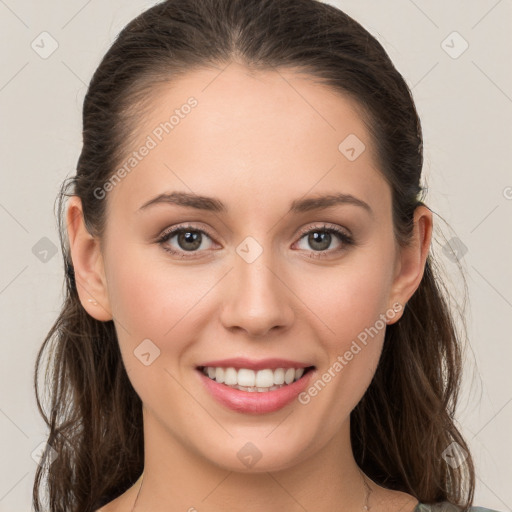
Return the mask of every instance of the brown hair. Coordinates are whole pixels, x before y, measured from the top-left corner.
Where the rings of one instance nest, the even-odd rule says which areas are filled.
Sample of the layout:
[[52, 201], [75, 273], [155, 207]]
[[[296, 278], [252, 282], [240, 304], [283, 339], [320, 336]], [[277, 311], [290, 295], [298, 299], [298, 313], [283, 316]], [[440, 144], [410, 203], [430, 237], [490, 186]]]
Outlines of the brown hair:
[[[369, 131], [377, 164], [391, 189], [394, 232], [401, 247], [409, 243], [412, 232], [414, 209], [422, 203], [420, 179], [423, 163], [421, 125], [410, 90], [379, 42], [353, 19], [335, 7], [313, 0], [167, 0], [143, 12], [123, 29], [102, 60], [91, 81], [83, 104], [83, 144], [75, 176], [64, 181], [58, 197], [58, 224], [66, 272], [64, 304], [41, 348], [34, 368], [37, 404], [50, 430], [47, 444], [58, 453], [54, 462], [38, 467], [32, 492], [36, 512], [41, 510], [40, 488], [46, 476], [50, 512], [92, 511], [121, 494], [136, 481], [143, 469], [142, 402], [131, 385], [123, 365], [113, 321], [101, 322], [88, 315], [78, 297], [63, 218], [65, 198], [75, 194], [81, 199], [88, 232], [101, 238], [106, 223], [104, 202], [94, 192], [108, 180], [128, 152], [136, 134], [137, 120], [156, 86], [169, 83], [193, 69], [210, 66], [221, 68], [236, 60], [251, 69], [293, 68], [301, 70], [355, 101]], [[468, 510], [472, 504], [475, 482], [474, 467], [468, 447], [453, 421], [461, 377], [462, 351], [454, 317], [432, 253], [428, 254], [422, 282], [408, 303], [399, 322], [387, 326], [382, 354], [374, 378], [363, 398], [351, 413], [351, 440], [356, 461], [364, 472], [378, 484], [411, 494], [424, 503], [449, 501]], [[455, 440], [468, 454], [463, 466], [455, 468], [445, 462], [441, 453]], [[48, 358], [45, 376], [50, 397], [49, 412], [45, 414], [37, 384], [45, 354]]]

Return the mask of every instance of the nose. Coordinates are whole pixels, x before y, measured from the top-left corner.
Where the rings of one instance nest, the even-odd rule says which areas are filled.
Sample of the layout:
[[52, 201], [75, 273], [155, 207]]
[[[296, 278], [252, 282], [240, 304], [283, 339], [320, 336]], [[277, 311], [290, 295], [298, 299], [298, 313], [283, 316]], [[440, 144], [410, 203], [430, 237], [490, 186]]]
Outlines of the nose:
[[233, 332], [241, 330], [251, 337], [263, 337], [267, 335], [273, 330], [281, 332], [290, 327], [294, 320], [294, 311], [291, 304], [293, 294], [283, 272], [278, 269], [270, 251], [264, 251], [255, 261], [248, 263], [242, 258], [236, 255], [234, 268], [229, 273], [226, 280], [225, 298], [221, 315], [221, 322], [225, 328]]

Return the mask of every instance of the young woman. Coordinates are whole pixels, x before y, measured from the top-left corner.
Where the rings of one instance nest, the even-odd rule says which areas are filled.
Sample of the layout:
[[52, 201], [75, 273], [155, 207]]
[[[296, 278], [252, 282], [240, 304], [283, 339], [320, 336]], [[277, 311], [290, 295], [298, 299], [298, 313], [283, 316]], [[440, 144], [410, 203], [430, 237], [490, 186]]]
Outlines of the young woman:
[[66, 271], [66, 295], [61, 314], [45, 340], [36, 364], [36, 378], [47, 357], [50, 411], [41, 411], [50, 428], [48, 444], [55, 456], [36, 475], [33, 504], [38, 512], [43, 482], [51, 512], [306, 511], [424, 512], [431, 510], [471, 510], [476, 479], [471, 454], [453, 420], [461, 374], [461, 345], [430, 251], [433, 215], [422, 199], [422, 131], [410, 90], [378, 41], [342, 11], [314, 0], [167, 0], [142, 13], [121, 32], [92, 77], [83, 108], [83, 147], [74, 177], [63, 184], [58, 207]]

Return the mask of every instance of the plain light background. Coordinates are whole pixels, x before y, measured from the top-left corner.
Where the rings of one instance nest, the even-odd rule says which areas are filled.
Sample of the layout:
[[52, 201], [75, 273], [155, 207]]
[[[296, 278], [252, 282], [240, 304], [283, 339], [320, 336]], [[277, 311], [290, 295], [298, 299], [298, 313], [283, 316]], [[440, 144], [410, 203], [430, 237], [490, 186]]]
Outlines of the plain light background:
[[[510, 155], [512, 128], [512, 2], [508, 0], [430, 0], [342, 0], [329, 1], [357, 20], [381, 42], [412, 90], [424, 129], [424, 181], [428, 186], [427, 204], [434, 210], [437, 241], [432, 245], [458, 295], [461, 288], [455, 258], [466, 268], [470, 300], [467, 316], [469, 338], [463, 390], [456, 420], [470, 445], [476, 463], [477, 481], [475, 504], [503, 511], [512, 511], [512, 390], [510, 321], [512, 317], [512, 159]], [[17, 0], [0, 0], [0, 139], [1, 147], [0, 228], [1, 232], [0, 303], [2, 330], [0, 361], [0, 512], [31, 511], [31, 491], [36, 465], [31, 455], [46, 438], [46, 430], [36, 408], [33, 389], [33, 367], [37, 350], [57, 316], [61, 301], [63, 273], [60, 249], [53, 255], [51, 245], [59, 247], [53, 207], [60, 181], [74, 173], [81, 146], [81, 108], [87, 85], [102, 57], [124, 24], [156, 2], [140, 0], [50, 0], [40, 3]], [[43, 37], [46, 52], [54, 39], [59, 47], [45, 59], [40, 55]], [[449, 232], [440, 216], [453, 228]], [[440, 238], [440, 228], [450, 244]]]

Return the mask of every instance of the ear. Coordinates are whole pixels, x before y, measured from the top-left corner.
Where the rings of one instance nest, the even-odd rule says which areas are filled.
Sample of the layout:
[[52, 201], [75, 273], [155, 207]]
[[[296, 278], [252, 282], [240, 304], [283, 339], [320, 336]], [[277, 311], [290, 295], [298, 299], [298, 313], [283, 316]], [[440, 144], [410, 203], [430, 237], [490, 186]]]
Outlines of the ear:
[[391, 305], [398, 303], [402, 305], [402, 307], [388, 324], [394, 323], [400, 319], [403, 313], [403, 307], [416, 291], [420, 284], [423, 277], [426, 261], [429, 251], [431, 240], [433, 223], [431, 210], [424, 206], [418, 206], [414, 213], [414, 221], [413, 238], [407, 247], [400, 248], [394, 278], [390, 295]]
[[85, 226], [81, 201], [78, 196], [71, 196], [69, 200], [66, 218], [67, 222], [67, 228], [71, 257], [73, 265], [78, 294], [83, 307], [92, 317], [100, 321], [107, 321], [112, 319], [112, 315], [107, 292], [107, 284], [104, 272], [104, 267], [99, 240], [91, 235]]

